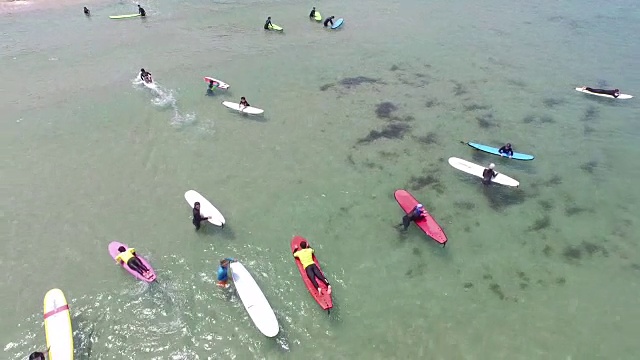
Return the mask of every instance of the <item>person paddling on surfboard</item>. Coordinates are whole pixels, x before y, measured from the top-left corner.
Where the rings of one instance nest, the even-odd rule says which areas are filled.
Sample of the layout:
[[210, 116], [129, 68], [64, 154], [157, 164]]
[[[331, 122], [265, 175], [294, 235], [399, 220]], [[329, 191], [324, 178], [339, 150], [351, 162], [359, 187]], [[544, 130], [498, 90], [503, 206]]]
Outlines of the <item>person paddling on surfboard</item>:
[[417, 204], [409, 213], [403, 216], [402, 220], [402, 224], [400, 224], [396, 227], [403, 226], [403, 230], [407, 230], [411, 222], [412, 221], [416, 222], [415, 221], [420, 219], [422, 218], [426, 218], [426, 210], [425, 210], [423, 205], [421, 204]]
[[229, 266], [231, 262], [235, 262], [238, 260], [231, 258], [226, 258], [222, 260], [221, 259], [217, 272], [217, 278], [218, 282], [217, 284], [218, 286], [226, 288], [227, 286], [228, 276], [228, 272]]
[[593, 93], [609, 95], [615, 97], [613, 98], [617, 98], [620, 94], [620, 93], [619, 89], [609, 90], [601, 89], [597, 89], [589, 87], [583, 86], [582, 89]]
[[118, 264], [125, 264], [131, 269], [137, 272], [144, 277], [148, 279], [152, 275], [149, 270], [137, 256], [134, 248], [126, 249], [123, 245], [118, 248], [119, 253], [115, 259]]
[[331, 287], [328, 281], [316, 265], [313, 259], [314, 250], [308, 246], [308, 244], [303, 240], [300, 244], [300, 250], [295, 246], [293, 256], [299, 259], [302, 265], [305, 270], [307, 276], [315, 288], [317, 288], [319, 294], [322, 294], [322, 290], [319, 286], [317, 282], [316, 278], [319, 279], [327, 285], [327, 294], [331, 294]]
[[145, 17], [146, 16], [146, 12], [138, 3], [138, 7], [139, 13], [141, 17]]
[[144, 70], [146, 69], [142, 68], [140, 71], [140, 79], [147, 83], [151, 83], [152, 81], [151, 73]]
[[507, 144], [501, 147], [498, 151], [501, 156], [507, 156], [510, 158], [514, 157], [513, 156], [513, 152], [512, 148], [511, 143], [507, 143]]
[[197, 232], [199, 230], [201, 226], [201, 222], [204, 221], [211, 219], [211, 216], [207, 217], [203, 216], [200, 212], [200, 205], [199, 201], [194, 203], [193, 212], [193, 224], [195, 227]]
[[86, 16], [90, 16], [90, 11], [85, 5], [84, 9], [84, 13]]
[[250, 105], [247, 101], [245, 97], [241, 97], [239, 104], [240, 111], [241, 111], [245, 108], [250, 106]]
[[333, 26], [333, 22], [334, 16], [331, 16], [329, 17], [325, 20], [323, 25], [325, 26], [323, 27], [327, 27], [329, 23], [332, 27]]
[[269, 16], [266, 21], [264, 27], [264, 29], [268, 29], [267, 30], [273, 25], [271, 21], [271, 17]]
[[493, 170], [495, 168], [495, 164], [491, 163], [487, 169], [486, 167], [483, 171], [483, 178], [482, 182], [486, 185], [490, 183], [492, 179], [498, 175], [498, 173]]

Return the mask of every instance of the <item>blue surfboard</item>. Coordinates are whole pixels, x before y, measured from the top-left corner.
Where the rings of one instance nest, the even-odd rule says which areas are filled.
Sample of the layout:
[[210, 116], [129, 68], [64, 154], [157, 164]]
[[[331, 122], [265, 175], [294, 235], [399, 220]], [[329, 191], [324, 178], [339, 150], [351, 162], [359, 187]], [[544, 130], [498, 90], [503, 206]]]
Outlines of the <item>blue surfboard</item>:
[[[485, 145], [480, 144], [476, 143], [468, 142], [466, 144], [478, 150], [486, 152], [492, 154], [500, 156], [502, 156], [499, 152], [499, 148], [492, 147]], [[534, 156], [532, 155], [514, 152], [512, 158], [518, 160], [533, 160]], [[506, 157], [508, 156], [503, 156]]]
[[342, 26], [342, 25], [344, 21], [344, 19], [343, 18], [339, 18], [331, 27], [331, 29], [336, 29]]

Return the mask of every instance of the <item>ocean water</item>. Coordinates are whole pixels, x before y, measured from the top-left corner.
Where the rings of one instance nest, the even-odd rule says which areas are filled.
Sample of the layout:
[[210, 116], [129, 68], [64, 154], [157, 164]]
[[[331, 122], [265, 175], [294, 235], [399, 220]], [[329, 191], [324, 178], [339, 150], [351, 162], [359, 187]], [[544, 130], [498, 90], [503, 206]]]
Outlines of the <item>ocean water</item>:
[[[23, 359], [32, 351], [46, 347], [42, 318], [42, 297], [50, 288], [61, 288], [70, 302], [77, 359], [114, 359], [635, 359], [640, 348], [637, 343], [640, 261], [637, 237], [640, 196], [638, 184], [640, 72], [635, 61], [640, 55], [640, 4], [630, 0], [608, 3], [573, 0], [542, 5], [497, 1], [325, 1], [315, 5], [322, 14], [346, 19], [341, 31], [329, 31], [306, 18], [312, 4], [289, 1], [198, 1], [144, 1], [147, 19], [110, 20], [107, 16], [136, 12], [135, 1], [99, 2], [89, 6], [93, 16], [86, 19], [77, 5], [40, 7], [0, 15], [1, 74], [2, 204], [0, 282], [2, 359]], [[255, 277], [275, 311], [282, 330], [276, 339], [264, 338], [253, 325], [232, 287], [224, 292], [214, 285], [217, 262], [226, 256], [238, 257]], [[288, 250], [293, 234], [309, 239], [334, 290], [335, 309], [327, 316], [308, 294]], [[443, 249], [413, 226], [404, 234], [395, 229], [402, 215], [392, 195], [399, 187], [411, 190], [444, 228], [450, 240]], [[115, 239], [130, 244], [151, 261], [161, 281], [151, 286], [138, 283], [110, 260], [106, 245]], [[223, 230], [208, 226], [196, 234], [183, 193], [191, 188], [201, 192], [223, 212], [228, 222]], [[497, 170], [520, 181], [520, 188], [487, 187], [446, 163], [453, 156], [482, 164], [496, 162]], [[517, 151], [536, 155], [532, 162], [515, 162], [474, 151], [459, 141], [472, 141], [497, 146], [510, 141]], [[616, 101], [580, 94], [572, 89], [583, 85], [619, 88], [636, 98]], [[243, 116], [220, 105], [222, 101], [238, 101], [241, 96], [265, 111], [264, 116]], [[208, 97], [202, 76], [214, 76], [232, 87]], [[135, 79], [141, 66], [153, 73], [158, 89], [148, 89]], [[266, 32], [261, 28], [267, 15], [286, 30], [282, 33]]]

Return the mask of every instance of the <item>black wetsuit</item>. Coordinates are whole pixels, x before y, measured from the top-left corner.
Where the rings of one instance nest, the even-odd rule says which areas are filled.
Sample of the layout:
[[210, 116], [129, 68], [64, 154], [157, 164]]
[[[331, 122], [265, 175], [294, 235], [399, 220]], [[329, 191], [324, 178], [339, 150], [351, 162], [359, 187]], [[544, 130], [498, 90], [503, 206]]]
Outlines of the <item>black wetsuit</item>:
[[268, 27], [272, 25], [272, 24], [270, 19], [267, 19], [266, 23], [265, 21], [264, 29], [268, 29], [267, 30], [270, 28]]
[[328, 286], [330, 285], [328, 281], [324, 276], [320, 270], [316, 265], [317, 264], [310, 264], [305, 268], [305, 272], [315, 288], [318, 289], [319, 287], [316, 278], [320, 279], [323, 282]]
[[45, 354], [41, 352], [34, 352], [29, 356], [29, 360], [45, 360]]
[[312, 18], [316, 17], [315, 16], [315, 14], [316, 10], [314, 9], [312, 10], [311, 11], [309, 17]]
[[509, 156], [513, 156], [513, 152], [512, 148], [507, 149], [506, 145], [504, 146], [503, 146], [499, 149], [499, 153], [502, 154]]
[[332, 16], [328, 18], [324, 21], [324, 27], [327, 27], [329, 23], [332, 25], [333, 25], [333, 21], [332, 21], [334, 17], [335, 16]]
[[422, 211], [419, 210], [415, 208], [408, 214], [404, 215], [402, 220], [403, 222], [403, 227], [406, 231], [412, 221], [415, 221], [421, 218], [422, 218]]
[[242, 100], [239, 104], [239, 106], [249, 107], [250, 105], [245, 99], [243, 102]]
[[497, 173], [492, 169], [485, 168], [483, 172], [483, 183], [485, 184], [489, 184], [494, 177], [497, 176]]
[[616, 90], [612, 90], [596, 89], [588, 87], [586, 87], [585, 90], [586, 90], [593, 93], [609, 95], [615, 97], [616, 99], [619, 95], [619, 92], [616, 92]]
[[139, 12], [140, 16], [145, 17], [146, 15], [146, 11], [143, 9], [145, 8], [139, 7]]
[[151, 81], [146, 81], [148, 80], [146, 79], [151, 77], [151, 75], [150, 73], [145, 71], [146, 72], [141, 72], [140, 74], [141, 80], [143, 80], [145, 82], [149, 82]]
[[127, 261], [127, 266], [133, 270], [144, 276], [144, 273], [150, 270], [135, 256], [134, 256]]
[[90, 15], [90, 10], [88, 8], [84, 7], [84, 14], [88, 16]]
[[204, 221], [208, 220], [207, 218], [202, 216], [199, 209], [195, 209], [194, 207], [193, 212], [193, 225], [195, 226], [196, 230], [199, 230], [201, 226], [201, 222]]

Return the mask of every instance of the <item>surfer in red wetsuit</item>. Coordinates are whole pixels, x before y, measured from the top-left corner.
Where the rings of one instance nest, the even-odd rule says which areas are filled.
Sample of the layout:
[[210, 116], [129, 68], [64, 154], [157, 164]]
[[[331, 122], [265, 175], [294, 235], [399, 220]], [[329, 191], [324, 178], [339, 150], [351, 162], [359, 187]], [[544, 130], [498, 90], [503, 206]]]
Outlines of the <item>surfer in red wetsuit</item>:
[[397, 225], [399, 226], [403, 225], [403, 230], [407, 230], [411, 222], [425, 217], [426, 215], [426, 211], [423, 206], [422, 204], [417, 204], [408, 214], [404, 215], [402, 220], [402, 224]]

